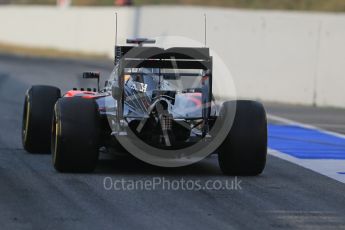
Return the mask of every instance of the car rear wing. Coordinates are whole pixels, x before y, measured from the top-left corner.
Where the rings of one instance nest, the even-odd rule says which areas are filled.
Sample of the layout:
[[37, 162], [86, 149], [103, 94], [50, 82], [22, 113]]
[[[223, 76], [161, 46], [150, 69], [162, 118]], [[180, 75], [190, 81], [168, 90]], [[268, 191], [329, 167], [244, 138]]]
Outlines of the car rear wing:
[[151, 59], [148, 59], [144, 60], [124, 60], [120, 62], [122, 64], [120, 64], [123, 69], [130, 68], [151, 68], [170, 69], [195, 69], [210, 70], [212, 67], [212, 63], [209, 61], [190, 61], [174, 59], [164, 60]]
[[143, 67], [150, 68], [168, 68], [191, 69], [197, 69], [212, 70], [212, 58], [209, 52], [209, 48], [192, 48], [178, 47], [166, 49], [155, 47], [144, 47], [122, 46], [117, 46], [116, 49], [115, 60], [115, 64], [120, 63], [123, 68], [139, 68]]

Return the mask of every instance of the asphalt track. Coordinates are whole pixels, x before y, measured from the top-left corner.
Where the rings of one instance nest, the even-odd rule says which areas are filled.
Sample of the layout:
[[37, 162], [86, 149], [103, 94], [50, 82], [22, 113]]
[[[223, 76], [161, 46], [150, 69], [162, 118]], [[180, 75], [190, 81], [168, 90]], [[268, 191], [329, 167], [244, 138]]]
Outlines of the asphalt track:
[[[50, 155], [40, 155], [28, 154], [22, 149], [20, 136], [23, 99], [26, 89], [33, 84], [49, 84], [59, 86], [63, 91], [75, 87], [81, 86], [80, 73], [86, 70], [99, 70], [103, 76], [107, 76], [112, 68], [111, 62], [99, 61], [84, 61], [20, 57], [0, 54], [0, 229], [223, 229], [345, 229], [345, 184], [276, 157], [269, 155], [266, 171], [259, 177], [240, 177], [242, 190], [210, 190], [188, 191], [180, 189], [175, 191], [161, 188], [149, 191], [141, 190], [108, 190], [104, 188], [104, 178], [135, 180], [151, 180], [156, 177], [163, 177], [169, 180], [191, 179], [203, 182], [210, 180], [219, 180], [223, 181], [233, 179], [220, 174], [216, 157], [211, 157], [191, 166], [175, 169], [165, 169], [148, 166], [130, 158], [102, 159], [95, 173], [89, 174], [59, 174], [52, 168]], [[274, 115], [314, 125], [321, 128], [345, 134], [345, 111], [337, 109], [322, 109], [300, 106], [288, 106], [277, 104], [266, 104], [267, 111]]]

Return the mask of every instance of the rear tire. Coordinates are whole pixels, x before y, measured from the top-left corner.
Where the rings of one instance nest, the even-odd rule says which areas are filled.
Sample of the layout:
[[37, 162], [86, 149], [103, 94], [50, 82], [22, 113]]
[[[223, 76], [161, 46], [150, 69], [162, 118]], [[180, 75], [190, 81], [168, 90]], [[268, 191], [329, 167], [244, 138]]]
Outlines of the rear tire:
[[31, 87], [27, 92], [25, 96], [23, 117], [22, 124], [22, 143], [25, 150], [31, 153], [50, 153], [51, 122], [55, 103], [61, 96], [60, 89], [50, 86], [37, 85]]
[[230, 101], [224, 103], [221, 112], [221, 116], [228, 116], [236, 111], [233, 124], [227, 136], [221, 145], [218, 150], [218, 157], [220, 168], [224, 174], [233, 175], [241, 175], [254, 176], [262, 173], [265, 167], [267, 152], [267, 122], [265, 109], [262, 104], [257, 102], [240, 100], [241, 101]]
[[58, 171], [63, 172], [92, 172], [96, 167], [99, 154], [99, 147], [100, 129], [99, 131], [100, 119], [97, 104], [93, 99], [87, 99], [80, 97], [75, 97], [71, 98], [61, 98], [55, 105], [54, 113], [52, 125], [51, 148], [54, 168]]

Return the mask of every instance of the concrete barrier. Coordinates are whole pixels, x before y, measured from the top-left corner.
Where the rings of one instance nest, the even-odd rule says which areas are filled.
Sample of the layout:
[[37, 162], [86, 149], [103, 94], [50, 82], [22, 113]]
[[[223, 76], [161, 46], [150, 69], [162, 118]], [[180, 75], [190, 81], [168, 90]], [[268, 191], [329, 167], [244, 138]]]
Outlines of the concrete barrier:
[[238, 97], [301, 104], [315, 104], [319, 106], [330, 106], [345, 107], [345, 14], [300, 13], [273, 11], [253, 11], [195, 7], [153, 6], [133, 8], [129, 7], [114, 8], [108, 7], [91, 8], [87, 7], [74, 7], [67, 9], [61, 9], [53, 7], [31, 7], [1, 6], [0, 11], [0, 42], [6, 42], [34, 47], [47, 48], [55, 48], [64, 50], [90, 52], [97, 54], [106, 54], [112, 57], [113, 53], [115, 26], [115, 12], [118, 12], [119, 24], [119, 42], [124, 43], [126, 37], [184, 36], [202, 42], [204, 38], [204, 13], [207, 14], [208, 35], [207, 44], [218, 53], [231, 71], [234, 79]]

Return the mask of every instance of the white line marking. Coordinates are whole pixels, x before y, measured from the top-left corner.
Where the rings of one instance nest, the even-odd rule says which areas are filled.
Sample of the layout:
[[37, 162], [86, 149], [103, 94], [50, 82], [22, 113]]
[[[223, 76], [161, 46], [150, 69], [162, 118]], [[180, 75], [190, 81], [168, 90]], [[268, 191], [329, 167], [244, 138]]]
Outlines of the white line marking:
[[341, 128], [345, 129], [345, 124], [334, 124], [318, 123], [312, 123], [311, 125], [321, 128], [323, 127], [332, 128]]
[[[302, 159], [294, 157], [290, 155], [273, 149], [269, 149], [268, 154], [272, 155], [282, 159], [293, 163], [316, 172], [343, 183], [345, 183], [345, 174], [340, 174], [337, 172], [345, 172], [345, 160], [331, 159]], [[274, 115], [268, 114], [267, 117], [268, 119], [273, 120], [280, 122], [284, 124], [297, 126], [308, 129], [316, 130], [323, 133], [327, 134], [344, 139], [345, 139], [345, 135], [325, 130], [311, 125], [305, 124]]]
[[311, 170], [320, 174], [324, 175], [328, 177], [336, 180], [340, 182], [345, 183], [345, 175], [337, 173], [340, 172], [344, 172], [345, 170], [345, 160], [313, 159], [302, 159], [296, 158], [292, 156], [272, 149], [269, 149], [269, 154], [282, 159], [298, 165]]

